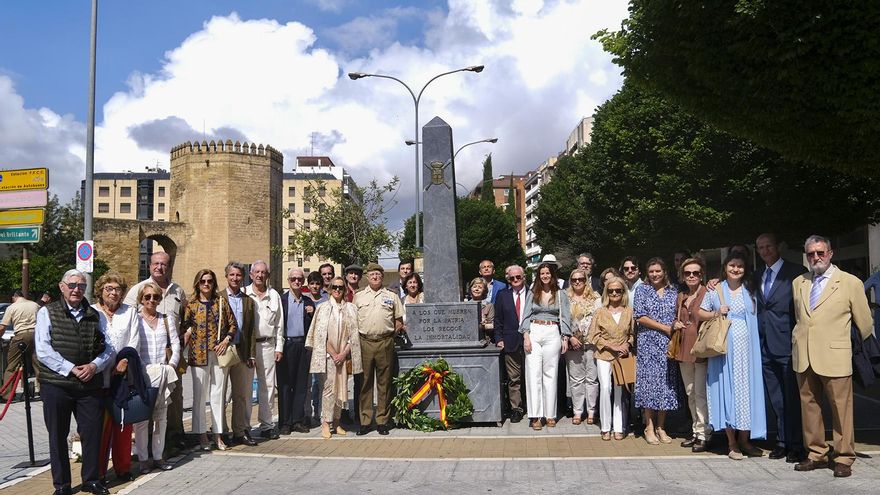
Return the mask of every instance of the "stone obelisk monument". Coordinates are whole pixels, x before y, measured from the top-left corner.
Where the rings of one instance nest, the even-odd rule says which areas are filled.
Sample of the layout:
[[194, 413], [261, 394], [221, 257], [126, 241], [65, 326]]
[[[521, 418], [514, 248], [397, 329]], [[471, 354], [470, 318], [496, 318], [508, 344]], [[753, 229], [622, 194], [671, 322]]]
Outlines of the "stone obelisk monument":
[[[456, 373], [460, 374], [470, 390], [469, 396], [474, 406], [473, 422], [498, 422], [502, 421], [499, 350], [493, 346], [486, 347], [479, 337], [480, 302], [461, 302], [462, 283], [458, 255], [458, 243], [456, 221], [455, 170], [453, 160], [453, 144], [451, 127], [439, 117], [435, 117], [423, 127], [422, 137], [423, 149], [424, 245], [425, 304], [407, 304], [407, 332], [413, 345], [411, 349], [399, 351], [400, 371], [404, 372], [420, 364], [426, 359], [444, 358]], [[436, 397], [427, 407], [426, 412], [440, 416]]]

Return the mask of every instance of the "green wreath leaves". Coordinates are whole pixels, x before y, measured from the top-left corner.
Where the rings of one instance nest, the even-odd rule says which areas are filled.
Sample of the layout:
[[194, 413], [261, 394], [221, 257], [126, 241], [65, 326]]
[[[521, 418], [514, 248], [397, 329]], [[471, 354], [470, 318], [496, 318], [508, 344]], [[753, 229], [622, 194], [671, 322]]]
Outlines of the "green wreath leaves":
[[[428, 378], [424, 370], [429, 369], [439, 372], [449, 372], [443, 379], [442, 385], [447, 400], [446, 415], [449, 428], [454, 428], [464, 419], [471, 416], [474, 410], [473, 405], [468, 395], [469, 391], [461, 376], [451, 371], [449, 365], [442, 357], [434, 361], [426, 361], [394, 379], [394, 385], [398, 393], [392, 400], [392, 406], [396, 412], [395, 419], [396, 424], [412, 430], [430, 432], [442, 429], [446, 429], [440, 420], [429, 416], [423, 412], [419, 404], [410, 409], [409, 402], [414, 393], [423, 385]], [[428, 402], [431, 395], [437, 392], [431, 391], [422, 402]]]

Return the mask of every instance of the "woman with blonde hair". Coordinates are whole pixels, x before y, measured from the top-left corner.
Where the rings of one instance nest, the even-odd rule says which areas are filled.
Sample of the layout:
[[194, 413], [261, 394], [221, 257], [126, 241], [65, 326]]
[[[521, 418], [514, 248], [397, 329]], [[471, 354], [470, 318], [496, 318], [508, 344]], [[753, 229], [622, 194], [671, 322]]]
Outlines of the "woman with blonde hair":
[[613, 430], [615, 440], [623, 440], [625, 436], [624, 428], [625, 422], [625, 409], [623, 405], [623, 386], [613, 384], [614, 399], [613, 410], [611, 401], [612, 387], [612, 363], [616, 358], [629, 356], [634, 340], [634, 322], [625, 281], [622, 277], [612, 277], [605, 284], [602, 297], [602, 306], [594, 314], [589, 332], [589, 340], [596, 348], [596, 362], [600, 387], [599, 407], [602, 439], [608, 441]]
[[480, 325], [479, 323], [480, 338], [490, 340], [494, 329], [494, 318], [495, 314], [494, 305], [487, 299], [488, 289], [486, 282], [482, 277], [475, 277], [469, 284], [468, 289], [468, 293], [472, 300], [480, 302]]
[[575, 269], [570, 273], [567, 294], [570, 303], [572, 335], [569, 340], [568, 351], [564, 354], [570, 389], [573, 411], [572, 424], [577, 425], [581, 424], [584, 410], [587, 412], [586, 424], [594, 424], [596, 402], [599, 392], [596, 362], [594, 356], [595, 346], [587, 340], [588, 334], [595, 310], [601, 307], [600, 295], [592, 290], [585, 270]]
[[346, 283], [342, 277], [336, 277], [331, 280], [329, 287], [330, 299], [317, 307], [304, 345], [311, 350], [312, 354], [309, 371], [320, 376], [320, 381], [323, 390], [321, 404], [322, 438], [329, 439], [332, 433], [343, 435], [347, 433], [339, 424], [342, 406], [348, 401], [347, 389], [348, 375], [346, 361], [351, 360], [351, 374], [359, 374], [363, 372], [358, 327], [358, 314], [355, 305], [345, 300]]
[[229, 370], [219, 367], [218, 356], [225, 354], [238, 329], [235, 317], [228, 305], [223, 304], [223, 299], [217, 292], [217, 277], [211, 269], [202, 269], [195, 276], [193, 286], [193, 296], [186, 304], [181, 328], [184, 332], [184, 346], [189, 346], [188, 362], [192, 370], [193, 392], [192, 432], [200, 434], [200, 448], [205, 451], [211, 450], [207, 435], [206, 411], [205, 402], [206, 396], [210, 397], [213, 428], [216, 446], [220, 450], [227, 450], [222, 438], [225, 410], [224, 403], [225, 393], [224, 386]]
[[560, 290], [557, 280], [555, 263], [540, 263], [537, 269], [537, 275], [532, 288], [533, 297], [526, 299], [520, 331], [523, 335], [523, 346], [525, 353], [525, 371], [528, 415], [534, 430], [543, 429], [542, 420], [546, 420], [547, 427], [556, 427], [558, 366], [560, 354], [564, 354], [568, 349], [568, 340], [571, 334], [570, 323], [570, 304], [566, 292]]
[[[101, 326], [106, 328], [106, 333], [114, 350], [118, 353], [122, 349], [128, 347], [138, 350], [138, 338], [136, 312], [134, 308], [122, 303], [128, 287], [122, 275], [113, 271], [109, 271], [100, 276], [95, 284], [95, 295], [98, 302], [92, 306], [98, 312]], [[133, 478], [131, 471], [131, 455], [132, 425], [121, 426], [114, 423], [111, 415], [105, 411], [100, 454], [99, 477], [103, 479], [106, 474], [111, 453], [112, 452], [114, 470], [118, 479], [130, 482]], [[116, 373], [126, 373], [128, 359], [123, 359], [114, 367], [108, 367], [104, 373], [104, 388], [110, 395], [111, 374]]]
[[[135, 438], [135, 447], [140, 464], [141, 475], [155, 468], [163, 470], [171, 470], [172, 466], [163, 459], [167, 418], [167, 407], [172, 392], [179, 384], [175, 369], [179, 361], [181, 353], [177, 327], [174, 319], [156, 311], [163, 297], [163, 291], [156, 283], [150, 280], [143, 284], [137, 294], [137, 299], [140, 309], [138, 314], [139, 354], [146, 373], [150, 380], [152, 386], [158, 388], [158, 393], [152, 416], [152, 432], [150, 428], [150, 420], [134, 424]], [[152, 461], [149, 455], [150, 446], [152, 450]], [[152, 434], [152, 446], [149, 440]]]

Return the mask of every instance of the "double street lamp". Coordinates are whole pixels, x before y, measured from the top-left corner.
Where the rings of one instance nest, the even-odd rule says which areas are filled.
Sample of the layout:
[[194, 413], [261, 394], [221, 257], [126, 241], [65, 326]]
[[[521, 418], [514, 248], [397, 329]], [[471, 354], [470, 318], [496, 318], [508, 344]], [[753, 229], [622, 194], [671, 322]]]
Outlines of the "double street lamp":
[[[493, 144], [497, 142], [499, 138], [489, 138], [467, 143], [461, 146], [457, 149], [453, 155], [452, 160], [454, 164], [456, 156], [465, 148], [472, 145], [483, 143], [488, 143]], [[422, 144], [412, 140], [406, 140], [405, 143], [408, 146], [419, 144]], [[455, 184], [458, 185], [458, 183]], [[457, 196], [457, 190], [456, 193]]]
[[[395, 77], [386, 75], [357, 72], [352, 72], [348, 74], [349, 79], [356, 80], [367, 77], [375, 77], [394, 80], [404, 86], [408, 91], [412, 97], [414, 103], [415, 113], [415, 137], [412, 144], [419, 144], [419, 102], [426, 88], [435, 80], [443, 76], [459, 72], [472, 72], [479, 73], [483, 71], [485, 65], [476, 65], [441, 73], [431, 78], [421, 89], [417, 95], [408, 85], [401, 80]], [[420, 173], [421, 169], [419, 157], [419, 146], [415, 146], [415, 200], [416, 204], [415, 213], [415, 247], [419, 247], [421, 243], [419, 220], [421, 189]]]

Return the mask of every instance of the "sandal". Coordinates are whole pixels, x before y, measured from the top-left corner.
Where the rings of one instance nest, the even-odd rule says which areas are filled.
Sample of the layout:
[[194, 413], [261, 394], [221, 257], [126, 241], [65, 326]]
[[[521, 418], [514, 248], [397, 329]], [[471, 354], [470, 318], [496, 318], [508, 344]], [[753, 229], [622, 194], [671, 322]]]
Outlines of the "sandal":
[[572, 424], [575, 425], [579, 425], [582, 423], [582, 419], [580, 417], [576, 416], [572, 419]]
[[656, 428], [656, 434], [660, 442], [664, 444], [668, 444], [672, 443], [672, 438], [667, 434], [663, 428]]
[[588, 425], [592, 425], [595, 424], [595, 421], [593, 416], [588, 416], [586, 422]]
[[540, 419], [536, 419], [531, 421], [531, 428], [536, 431], [540, 431], [542, 428], [542, 424]]
[[624, 440], [626, 437], [627, 436], [623, 433], [619, 432], [615, 432], [614, 435], [614, 440], [619, 441]]
[[658, 445], [661, 443], [655, 435], [654, 432], [650, 430], [646, 430], [644, 434], [645, 441], [650, 445]]
[[556, 420], [552, 418], [546, 418], [546, 423], [548, 427], [555, 427], [556, 425]]
[[603, 441], [610, 441], [611, 439], [611, 431], [601, 432], [601, 437]]

